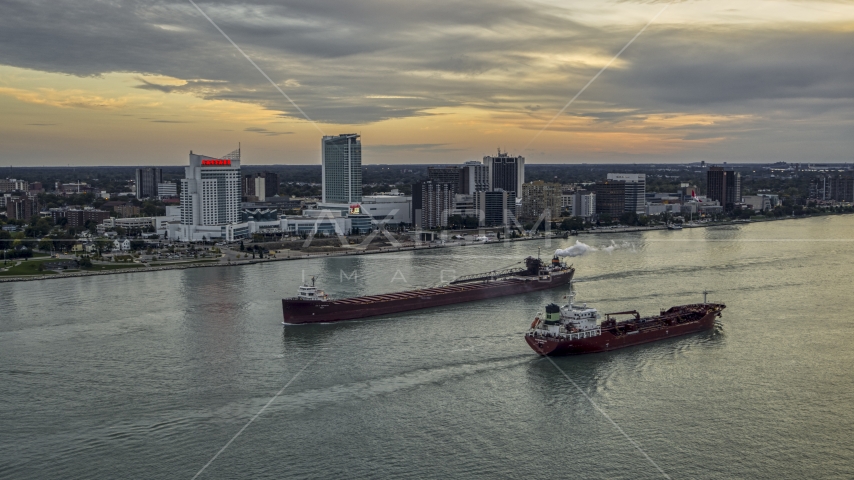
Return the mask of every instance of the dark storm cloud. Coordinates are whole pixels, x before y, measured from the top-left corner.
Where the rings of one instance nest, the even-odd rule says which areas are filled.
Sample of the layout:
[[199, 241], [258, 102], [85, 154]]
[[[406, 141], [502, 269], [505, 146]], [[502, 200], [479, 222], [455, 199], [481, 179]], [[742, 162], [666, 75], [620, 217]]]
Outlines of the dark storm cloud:
[[[516, 66], [526, 51], [540, 42], [565, 40], [588, 30], [562, 17], [567, 12], [509, 1], [489, 2], [455, 2], [439, 1], [415, 5], [375, 1], [353, 3], [322, 1], [291, 2], [287, 5], [204, 2], [199, 5], [317, 120], [344, 123], [362, 123], [423, 114], [424, 109], [470, 102], [472, 93], [480, 91], [483, 101], [500, 92], [500, 82], [484, 89], [475, 76]], [[290, 107], [187, 2], [114, 2], [92, 1], [69, 3], [7, 1], [0, 22], [0, 64], [89, 77], [109, 72], [134, 72], [197, 80], [176, 87], [141, 79], [138, 88], [166, 92], [190, 92], [209, 99], [226, 99], [256, 103], [292, 114]], [[420, 97], [420, 101], [379, 101], [368, 97], [382, 95]], [[442, 71], [463, 76], [449, 79], [440, 77]], [[295, 79], [300, 87], [287, 87], [288, 79]]]
[[736, 103], [759, 100], [776, 100], [801, 98], [847, 100], [854, 98], [854, 31], [800, 30], [788, 24], [781, 28], [740, 31], [736, 29], [712, 29], [692, 32], [689, 37], [683, 30], [669, 30], [650, 34], [648, 38], [634, 46], [630, 55], [631, 69], [610, 71], [605, 81], [614, 89], [648, 93], [652, 101], [675, 105], [704, 107], [711, 104]]
[[[301, 0], [280, 4], [269, 2], [202, 2], [198, 4], [315, 120], [359, 125], [386, 119], [426, 115], [430, 109], [463, 105], [505, 113], [514, 112], [547, 120], [598, 71], [602, 64], [559, 64], [542, 60], [558, 55], [576, 54], [610, 58], [637, 32], [638, 26], [592, 27], [572, 21], [572, 11], [512, 0], [458, 2], [446, 0], [423, 2]], [[849, 29], [835, 32], [784, 25], [774, 28], [743, 30], [739, 27], [653, 26], [621, 56], [622, 66], [607, 70], [566, 114], [588, 114], [599, 122], [616, 122], [624, 118], [667, 111], [798, 116], [827, 112], [844, 117], [854, 95], [854, 37]], [[184, 85], [162, 84], [141, 77], [136, 88], [257, 104], [292, 118], [302, 118], [188, 2], [86, 1], [65, 3], [6, 0], [0, 20], [0, 64], [84, 76], [123, 71], [185, 79]]]

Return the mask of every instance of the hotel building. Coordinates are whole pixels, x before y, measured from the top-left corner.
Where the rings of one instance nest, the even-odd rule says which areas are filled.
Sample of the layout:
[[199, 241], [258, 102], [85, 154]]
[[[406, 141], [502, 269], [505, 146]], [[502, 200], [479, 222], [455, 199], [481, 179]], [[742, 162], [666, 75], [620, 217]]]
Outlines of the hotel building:
[[185, 178], [181, 180], [181, 211], [180, 230], [177, 234], [178, 240], [186, 242], [217, 239], [231, 241], [247, 237], [249, 233], [248, 224], [240, 222], [241, 183], [240, 164], [240, 153], [239, 149], [221, 158], [211, 157], [189, 153], [190, 166], [185, 167]]

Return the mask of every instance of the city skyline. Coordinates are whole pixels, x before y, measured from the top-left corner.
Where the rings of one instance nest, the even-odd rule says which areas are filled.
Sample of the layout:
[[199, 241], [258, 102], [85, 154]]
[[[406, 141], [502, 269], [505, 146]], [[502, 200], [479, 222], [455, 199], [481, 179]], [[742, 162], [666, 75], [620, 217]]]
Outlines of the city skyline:
[[[0, 105], [2, 116], [0, 166], [121, 165], [183, 165], [188, 150], [223, 151], [242, 141], [246, 164], [320, 164], [319, 136], [354, 131], [364, 136], [364, 164], [459, 164], [493, 154], [498, 147], [531, 163], [851, 162], [852, 67], [848, 61], [854, 49], [854, 6], [833, 1], [695, 2], [618, 2], [589, 5], [579, 1], [534, 3], [499, 1], [458, 4], [439, 2], [398, 7], [375, 1], [332, 8], [318, 1], [286, 5], [197, 3], [317, 125], [311, 124], [188, 2], [133, 6], [79, 3], [58, 8], [37, 2], [11, 3], [0, 20]], [[591, 79], [595, 79], [561, 116], [555, 116]]]

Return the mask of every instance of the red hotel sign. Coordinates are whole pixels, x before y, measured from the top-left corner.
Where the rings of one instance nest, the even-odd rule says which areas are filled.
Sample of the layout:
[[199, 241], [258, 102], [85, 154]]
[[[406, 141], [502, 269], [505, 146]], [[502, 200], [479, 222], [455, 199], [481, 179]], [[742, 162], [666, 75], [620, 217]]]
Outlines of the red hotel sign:
[[202, 166], [230, 166], [231, 164], [231, 160], [227, 159], [216, 159], [212, 160], [202, 160], [201, 163]]

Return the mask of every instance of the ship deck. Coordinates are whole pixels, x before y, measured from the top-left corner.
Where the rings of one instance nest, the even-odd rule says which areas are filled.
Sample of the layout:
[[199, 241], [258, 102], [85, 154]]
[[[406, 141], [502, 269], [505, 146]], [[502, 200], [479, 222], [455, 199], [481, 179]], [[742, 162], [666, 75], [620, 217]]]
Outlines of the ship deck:
[[510, 285], [525, 282], [520, 278], [514, 278], [512, 279], [505, 279], [489, 282], [480, 282], [473, 284], [453, 285], [392, 293], [368, 296], [349, 298], [331, 301], [330, 303], [342, 305], [361, 305], [373, 303], [412, 299], [426, 296], [475, 291], [480, 289], [491, 288], [502, 285]]

